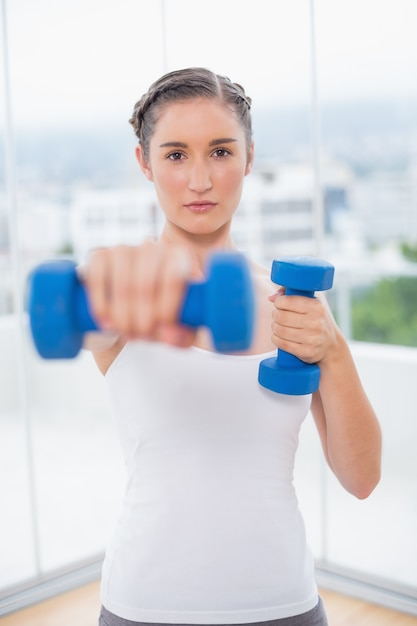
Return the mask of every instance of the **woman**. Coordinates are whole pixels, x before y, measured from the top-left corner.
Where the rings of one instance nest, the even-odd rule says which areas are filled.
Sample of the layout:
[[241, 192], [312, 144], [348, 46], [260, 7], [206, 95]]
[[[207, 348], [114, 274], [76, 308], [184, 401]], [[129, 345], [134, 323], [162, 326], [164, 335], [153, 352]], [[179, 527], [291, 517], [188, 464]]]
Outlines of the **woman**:
[[[136, 105], [130, 121], [139, 140], [135, 155], [146, 178], [153, 182], [166, 221], [158, 241], [95, 251], [85, 268], [85, 279], [92, 309], [101, 326], [117, 333], [94, 351], [95, 360], [106, 379], [128, 471], [128, 481], [123, 509], [103, 565], [101, 626], [123, 626], [141, 623], [186, 624], [236, 624], [274, 622], [275, 626], [322, 625], [327, 623], [314, 578], [314, 567], [291, 479], [299, 429], [311, 406], [327, 462], [343, 486], [358, 498], [367, 498], [380, 479], [381, 436], [378, 422], [363, 390], [348, 347], [323, 298], [288, 297], [270, 281], [270, 270], [251, 263], [256, 302], [256, 328], [251, 348], [243, 354], [216, 354], [205, 329], [192, 330], [177, 323], [186, 282], [203, 276], [207, 258], [215, 250], [235, 250], [231, 234], [232, 219], [240, 201], [244, 179], [251, 169], [254, 155], [249, 100], [242, 87], [201, 67], [171, 72], [155, 82]], [[320, 389], [311, 396], [286, 396], [261, 388], [256, 381], [259, 362], [278, 347], [321, 367]]]

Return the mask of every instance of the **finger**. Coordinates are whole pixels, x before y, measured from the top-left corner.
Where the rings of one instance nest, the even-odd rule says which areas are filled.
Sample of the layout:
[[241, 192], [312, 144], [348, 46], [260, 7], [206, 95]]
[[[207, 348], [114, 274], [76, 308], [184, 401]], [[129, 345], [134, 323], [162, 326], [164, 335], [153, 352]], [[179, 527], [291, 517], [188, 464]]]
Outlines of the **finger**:
[[285, 288], [283, 287], [279, 287], [276, 291], [269, 296], [268, 299], [270, 302], [274, 302], [277, 297], [280, 297], [284, 295], [285, 293]]
[[109, 255], [107, 250], [102, 249], [93, 252], [90, 257], [86, 265], [82, 267], [81, 276], [81, 280], [85, 283], [87, 290], [87, 296], [90, 308], [94, 318], [100, 327], [105, 328], [111, 324], [111, 318], [109, 298], [109, 290], [110, 292], [108, 277]]
[[277, 347], [296, 356], [302, 360], [308, 362], [316, 362], [323, 343], [322, 339], [322, 335], [319, 328], [314, 325], [301, 328], [286, 326], [273, 322], [272, 325], [272, 341]]
[[291, 311], [299, 313], [307, 313], [314, 305], [315, 307], [316, 298], [311, 298], [304, 296], [297, 296], [293, 295], [289, 296], [284, 295], [274, 300], [274, 304], [276, 309]]
[[299, 330], [305, 327], [306, 321], [306, 314], [292, 311], [289, 311], [285, 309], [274, 309], [272, 313], [272, 317], [273, 323], [279, 326], [298, 329]]
[[273, 335], [272, 340], [274, 344], [280, 350], [287, 352], [308, 363], [317, 361], [317, 350], [315, 346], [307, 343], [297, 341], [290, 338], [285, 338], [281, 336]]
[[134, 254], [133, 248], [126, 246], [118, 246], [110, 251], [110, 261], [108, 271], [109, 292], [111, 319], [115, 329], [119, 332], [125, 335], [129, 335], [131, 324], [131, 311], [132, 273], [132, 258]]
[[155, 304], [156, 302], [159, 279], [160, 267], [160, 253], [156, 245], [152, 242], [147, 242], [137, 250], [133, 266], [133, 274], [134, 272], [131, 308], [132, 314], [132, 332], [135, 337], [140, 337], [148, 339], [152, 339], [158, 322], [158, 318]]
[[273, 322], [271, 327], [273, 336], [280, 342], [284, 341], [299, 344], [303, 343], [303, 338], [304, 334], [302, 328], [297, 328], [290, 326], [285, 326], [279, 323]]
[[185, 250], [177, 248], [172, 248], [165, 251], [163, 262], [161, 264], [156, 305], [158, 320], [164, 324], [175, 324], [178, 320], [180, 316], [180, 310], [183, 303], [191, 267], [191, 263], [188, 255]]

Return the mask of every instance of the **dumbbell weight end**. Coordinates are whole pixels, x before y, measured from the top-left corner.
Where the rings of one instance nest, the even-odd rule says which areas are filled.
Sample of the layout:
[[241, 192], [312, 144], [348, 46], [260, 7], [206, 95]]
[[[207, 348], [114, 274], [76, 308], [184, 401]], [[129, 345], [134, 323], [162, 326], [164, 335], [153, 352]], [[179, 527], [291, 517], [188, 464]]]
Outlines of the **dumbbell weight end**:
[[307, 367], [296, 367], [284, 364], [285, 356], [296, 358], [292, 355], [281, 350], [280, 351], [279, 357], [273, 357], [262, 360], [259, 366], [258, 377], [258, 382], [264, 387], [278, 393], [289, 395], [306, 395], [314, 392], [319, 388], [320, 374], [320, 370], [317, 365], [312, 364]]
[[254, 320], [254, 298], [250, 274], [247, 262], [242, 254], [230, 252], [217, 252], [209, 258], [206, 269], [206, 274], [209, 279], [204, 282], [193, 282], [188, 285], [181, 309], [180, 318], [181, 323], [192, 327], [205, 326], [210, 329], [215, 350], [219, 352], [230, 352], [246, 350], [250, 346], [252, 339]]
[[38, 352], [44, 359], [74, 358], [81, 351], [85, 333], [100, 330], [90, 312], [85, 289], [79, 280], [74, 263], [70, 260], [46, 261], [35, 269], [30, 275], [28, 289], [28, 301], [27, 306], [32, 337]]

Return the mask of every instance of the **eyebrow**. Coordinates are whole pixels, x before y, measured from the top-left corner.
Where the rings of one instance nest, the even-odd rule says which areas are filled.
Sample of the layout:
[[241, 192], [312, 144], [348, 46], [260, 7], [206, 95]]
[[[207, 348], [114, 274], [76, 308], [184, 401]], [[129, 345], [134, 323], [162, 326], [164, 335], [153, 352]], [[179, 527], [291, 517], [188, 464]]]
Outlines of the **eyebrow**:
[[[233, 143], [237, 142], [237, 139], [229, 137], [222, 138], [214, 139], [209, 142], [209, 146], [212, 147], [229, 143]], [[168, 142], [164, 142], [158, 147], [163, 148], [169, 147], [174, 148], [182, 148], [184, 149], [188, 147], [186, 143], [181, 142], [177, 141], [172, 141]]]

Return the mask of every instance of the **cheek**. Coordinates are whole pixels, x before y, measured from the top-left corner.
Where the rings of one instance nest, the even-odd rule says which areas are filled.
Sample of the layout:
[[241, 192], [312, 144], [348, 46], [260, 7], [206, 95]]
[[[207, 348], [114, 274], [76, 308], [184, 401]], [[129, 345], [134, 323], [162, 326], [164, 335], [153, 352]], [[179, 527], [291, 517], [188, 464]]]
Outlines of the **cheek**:
[[243, 168], [233, 168], [226, 172], [223, 172], [221, 178], [221, 183], [224, 191], [229, 194], [240, 193], [243, 185], [244, 176], [245, 176]]
[[183, 173], [179, 171], [173, 173], [172, 169], [169, 171], [164, 171], [163, 169], [158, 172], [158, 175], [154, 179], [155, 188], [157, 192], [167, 194], [171, 194], [180, 189], [184, 186], [185, 182], [185, 177]]

